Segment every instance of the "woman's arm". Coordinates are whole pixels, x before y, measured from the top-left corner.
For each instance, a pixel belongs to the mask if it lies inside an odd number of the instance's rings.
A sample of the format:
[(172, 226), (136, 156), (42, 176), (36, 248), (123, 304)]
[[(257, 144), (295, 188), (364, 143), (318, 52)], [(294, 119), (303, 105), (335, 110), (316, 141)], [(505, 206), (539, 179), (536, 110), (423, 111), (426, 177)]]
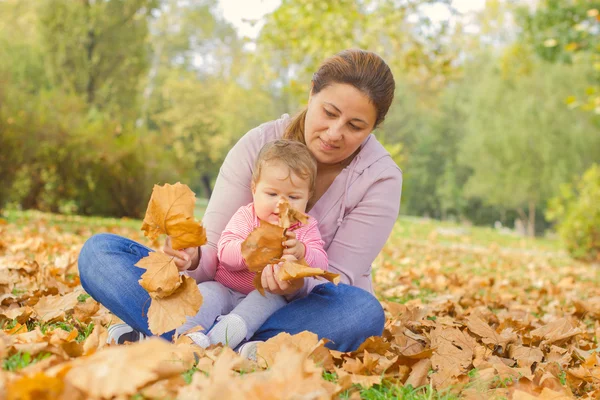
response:
[(304, 258), (308, 265), (315, 268), (320, 268), (324, 270), (328, 270), (328, 257), (327, 253), (324, 249), (324, 242), (318, 229), (317, 221), (312, 217), (306, 231), (299, 240), (305, 245), (305, 253)]
[(339, 273), (343, 282), (372, 292), (371, 275), (371, 265), (385, 244), (397, 219), (400, 205), (402, 174), (398, 167), (394, 166), (383, 171), (376, 182), (369, 188), (363, 198), (353, 210), (345, 216), (328, 249), (330, 272)]
[[(380, 174), (379, 179), (372, 184), (362, 199), (352, 211), (345, 216), (332, 241), (327, 251), (329, 263), (328, 271), (340, 274), (341, 282), (373, 292), (371, 280), (371, 265), (383, 247), (391, 232), (398, 215), (400, 203), (402, 179), (402, 172), (395, 166), (391, 166)], [(310, 293), (314, 287), (325, 282), (316, 278), (305, 278), (305, 283), (302, 289), (288, 297), (288, 301), (303, 297)]]

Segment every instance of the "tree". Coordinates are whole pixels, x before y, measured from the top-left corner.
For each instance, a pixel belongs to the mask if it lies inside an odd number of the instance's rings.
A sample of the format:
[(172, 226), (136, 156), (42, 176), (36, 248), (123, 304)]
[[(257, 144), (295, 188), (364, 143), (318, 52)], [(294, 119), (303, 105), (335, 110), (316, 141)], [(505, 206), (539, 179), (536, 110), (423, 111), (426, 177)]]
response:
[(137, 104), (141, 78), (148, 67), (147, 56), (148, 18), (159, 5), (159, 0), (134, 0), (130, 1), (112, 0), (101, 1), (89, 0), (74, 2), (59, 0), (44, 0), (39, 3), (40, 38), (42, 38), (47, 71), (52, 85), (80, 95), (85, 99), (89, 108), (108, 113), (119, 120), (135, 118), (137, 111)]
[(470, 93), (469, 112), (465, 127), (465, 137), (462, 143), (459, 161), (474, 171), (466, 185), (466, 194), (484, 198), (489, 204), (517, 209), (528, 222), (528, 234), (534, 235), (536, 209), (544, 204), (555, 192), (559, 184), (570, 181), (573, 175), (580, 173), (599, 157), (600, 137), (589, 134), (594, 128), (589, 118), (582, 118), (577, 111), (571, 111), (566, 108), (562, 99), (576, 87), (583, 88), (588, 82), (585, 71), (565, 65), (544, 63), (538, 60), (530, 76), (514, 76), (509, 79), (502, 79), (496, 67), (478, 68), (481, 72), (472, 71), (470, 77), (478, 82)]

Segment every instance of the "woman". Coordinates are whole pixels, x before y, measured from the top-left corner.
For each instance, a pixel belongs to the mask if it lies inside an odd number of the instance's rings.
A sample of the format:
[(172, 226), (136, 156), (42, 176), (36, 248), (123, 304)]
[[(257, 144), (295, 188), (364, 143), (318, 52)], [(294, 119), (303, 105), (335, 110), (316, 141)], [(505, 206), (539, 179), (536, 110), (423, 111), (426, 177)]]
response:
[[(315, 191), (307, 206), (307, 212), (317, 220), (329, 259), (329, 271), (341, 274), (342, 284), (336, 285), (313, 278), (308, 278), (287, 282), (276, 279), (277, 266), (265, 268), (262, 275), (262, 285), (270, 292), (286, 296), (290, 302), (271, 316), (253, 336), (252, 341), (263, 341), (282, 332), (293, 334), (308, 330), (330, 340), (329, 347), (341, 351), (354, 351), (367, 337), (382, 335), (385, 320), (382, 307), (372, 293), (371, 264), (386, 242), (398, 215), (403, 173), (371, 132), (384, 120), (393, 99), (395, 85), (391, 70), (380, 57), (373, 53), (360, 50), (346, 50), (324, 61), (313, 77), (307, 108), (294, 118), (284, 115), (280, 119), (263, 124), (245, 134), (229, 152), (222, 166), (203, 220), (209, 242), (202, 247), (176, 251), (172, 249), (168, 237), (163, 252), (176, 257), (177, 267), (199, 282), (213, 279), (217, 263), (216, 244), (227, 222), (239, 207), (252, 201), (250, 184), (254, 160), (265, 143), (281, 138), (297, 140), (306, 144), (318, 163)], [(89, 238), (79, 256), (79, 269), (82, 286), (94, 298), (127, 323), (113, 328), (110, 336), (118, 342), (138, 340), (150, 334), (146, 314), (150, 302), (148, 293), (137, 283), (144, 270), (133, 266), (151, 250), (131, 240), (110, 234), (100, 234)], [(162, 336), (170, 340), (173, 331)]]

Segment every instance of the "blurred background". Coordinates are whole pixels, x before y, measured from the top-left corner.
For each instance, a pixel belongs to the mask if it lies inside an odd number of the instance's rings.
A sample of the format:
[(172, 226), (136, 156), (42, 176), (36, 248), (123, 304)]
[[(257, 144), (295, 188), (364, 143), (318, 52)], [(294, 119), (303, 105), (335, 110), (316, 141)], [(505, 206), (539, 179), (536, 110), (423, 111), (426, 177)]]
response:
[(375, 51), (388, 62), (397, 80), (396, 99), (384, 124), (376, 133), (404, 171), (401, 214), (503, 228), (522, 235), (545, 235), (557, 227), (579, 238), (578, 246), (600, 246), (600, 170), (593, 164), (600, 161), (600, 0), (473, 0), (451, 1), (401, 0), (0, 0), (0, 209), (32, 209), (67, 214), (143, 217), (153, 184), (184, 182), (202, 198), (208, 198), (222, 161), (234, 142), (250, 129), (285, 113), (293, 114), (306, 104), (311, 76), (323, 59), (345, 48), (357, 47)]

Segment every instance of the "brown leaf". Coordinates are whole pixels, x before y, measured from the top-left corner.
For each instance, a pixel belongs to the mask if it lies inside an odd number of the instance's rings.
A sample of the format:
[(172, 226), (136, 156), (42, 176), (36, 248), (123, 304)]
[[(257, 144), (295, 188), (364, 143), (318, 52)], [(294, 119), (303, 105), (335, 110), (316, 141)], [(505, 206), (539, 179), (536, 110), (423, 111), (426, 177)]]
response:
[(154, 252), (150, 252), (148, 256), (141, 259), (134, 265), (140, 268), (146, 269), (146, 271), (141, 277), (139, 281), (140, 285), (146, 289), (150, 293), (153, 298), (163, 298), (172, 294), (176, 289), (180, 287), (181, 283), (180, 275), (173, 257), (163, 253)]
[(284, 229), (280, 227), (261, 220), (260, 226), (253, 231), (241, 245), (242, 255), (250, 271), (259, 272), (268, 264), (272, 264), (282, 256), (283, 252)]
[(59, 295), (41, 297), (38, 303), (33, 306), (37, 319), (43, 322), (47, 322), (64, 321), (67, 312), (71, 312), (78, 303), (78, 296), (82, 293), (79, 291), (74, 291), (63, 296)]
[(90, 297), (85, 300), (85, 302), (80, 302), (74, 307), (74, 311), (73, 316), (75, 320), (84, 323), (88, 323), (91, 321), (91, 317), (95, 315), (100, 309), (100, 304)]
[(515, 345), (510, 345), (509, 348), (509, 353), (510, 357), (517, 361), (518, 365), (522, 367), (531, 367), (535, 363), (539, 363), (543, 360), (544, 354), (539, 348), (535, 348), (523, 346)]
[(471, 365), (476, 345), (475, 340), (465, 333), (455, 328), (443, 328), (437, 327), (431, 334), (431, 346), (435, 349), (432, 358), (432, 365), (436, 372), (431, 376), (434, 387), (439, 388), (445, 387), (454, 383), (455, 378), (466, 372), (467, 368)]
[(294, 335), (284, 332), (280, 333), (264, 342), (257, 343), (257, 357), (258, 363), (262, 368), (267, 368), (273, 364), (276, 354), (284, 347), (288, 347), (297, 349), (308, 354), (312, 353), (320, 344), (317, 334), (308, 331), (304, 331)]
[(506, 349), (507, 345), (514, 340), (516, 340), (516, 335), (514, 338), (511, 336), (502, 336), (493, 329), (483, 320), (479, 316), (471, 314), (467, 319), (467, 326), (470, 331), (477, 335), (481, 337), (484, 343), (496, 346), (500, 346), (502, 349)]
[(88, 355), (92, 354), (106, 345), (106, 341), (108, 336), (108, 332), (106, 328), (101, 325), (95, 325), (92, 331), (83, 344), (83, 349), (84, 355)]
[(196, 315), (202, 304), (203, 300), (196, 283), (193, 278), (186, 276), (182, 276), (183, 280), (182, 284), (174, 293), (167, 297), (163, 298), (153, 298), (148, 311), (149, 328), (156, 336), (174, 329), (182, 325), (185, 321), (187, 316), (191, 316)]
[(294, 262), (285, 260), (278, 274), (278, 278), (285, 281), (294, 279), (310, 277), (320, 277), (330, 281), (337, 285), (340, 281), (340, 276), (337, 274), (325, 271), (319, 268), (314, 268)]
[(30, 315), (34, 312), (33, 308), (26, 306), (21, 307), (16, 307), (3, 310), (0, 311), (0, 315), (7, 319), (12, 320), (16, 319), (20, 323), (24, 323), (28, 320)]
[(308, 216), (301, 212), (292, 208), (287, 200), (283, 200), (278, 206), (279, 220), (279, 226), (285, 229), (287, 229), (294, 225), (295, 223), (299, 222), (302, 224), (306, 224), (308, 221)]
[(193, 358), (188, 357), (185, 353), (180, 353), (176, 345), (169, 343), (162, 339), (153, 338), (127, 346), (108, 347), (88, 357), (77, 359), (72, 363), (72, 367), (66, 375), (65, 380), (90, 397), (111, 398), (115, 396), (126, 396), (134, 394), (142, 387), (157, 380), (169, 378), (180, 374), (190, 368), (193, 364)]
[(544, 340), (544, 343), (549, 344), (565, 340), (582, 333), (582, 330), (574, 327), (568, 318), (560, 318), (550, 323), (532, 331), (531, 330), (531, 335), (536, 338), (540, 338)]
[(153, 191), (151, 196), (141, 230), (153, 241), (161, 234), (165, 234), (171, 237), (172, 241), (172, 247), (177, 250), (190, 247), (197, 247), (206, 243), (206, 232), (202, 225), (194, 219), (194, 214), (195, 194), (190, 190), (188, 186), (178, 182), (174, 185), (166, 184), (163, 186), (154, 185)]
[(431, 359), (422, 359), (413, 366), (405, 385), (411, 385), (415, 388), (421, 387), (427, 383), (427, 377), (432, 365)]

